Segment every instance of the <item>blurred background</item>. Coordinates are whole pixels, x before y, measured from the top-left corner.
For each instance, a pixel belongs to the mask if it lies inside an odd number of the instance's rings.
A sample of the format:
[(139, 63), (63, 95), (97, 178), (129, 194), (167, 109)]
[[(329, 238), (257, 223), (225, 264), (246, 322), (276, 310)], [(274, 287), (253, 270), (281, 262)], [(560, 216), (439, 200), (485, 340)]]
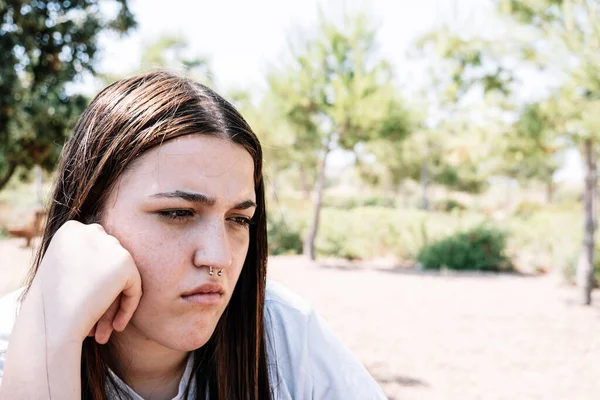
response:
[(237, 105), (263, 143), (269, 214), (270, 276), (306, 297), (368, 369), (391, 399), (600, 399), (600, 305), (600, 251), (596, 243), (598, 185), (597, 166), (600, 131), (600, 2), (594, 0), (408, 0), (200, 1), (0, 0), (0, 296), (20, 286), (43, 227), (54, 166), (78, 115), (100, 89), (120, 78), (158, 68), (168, 68), (209, 85)]

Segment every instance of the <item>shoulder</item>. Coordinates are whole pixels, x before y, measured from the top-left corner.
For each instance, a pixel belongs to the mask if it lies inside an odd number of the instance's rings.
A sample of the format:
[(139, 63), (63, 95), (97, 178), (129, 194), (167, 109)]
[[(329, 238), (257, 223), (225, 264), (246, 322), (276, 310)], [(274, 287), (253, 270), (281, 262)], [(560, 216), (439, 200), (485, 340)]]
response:
[(265, 301), (265, 325), (267, 333), (270, 364), (276, 368), (278, 383), (293, 398), (364, 399), (386, 399), (374, 380), (356, 357), (331, 330), (310, 304), (304, 299), (279, 283), (268, 280)]
[(267, 285), (265, 299), (265, 324), (268, 331), (272, 334), (273, 338), (278, 345), (286, 350), (293, 352), (304, 351), (306, 350), (305, 344), (308, 339), (311, 324), (316, 315), (315, 311), (311, 304), (303, 298), (278, 282), (268, 280)]
[(285, 314), (290, 313), (294, 314), (296, 318), (309, 318), (314, 311), (311, 305), (306, 300), (283, 285), (273, 280), (268, 280), (267, 282), (265, 298), (265, 306), (267, 310)]
[(269, 280), (266, 287), (264, 318), (266, 329), (273, 346), (277, 351), (279, 356), (283, 353), (287, 358), (298, 359), (306, 350), (305, 344), (308, 338), (308, 328), (311, 320), (314, 316), (314, 309), (308, 302), (298, 295), (279, 283)]
[(19, 289), (0, 298), (0, 384), (2, 379), (6, 354), (8, 347), (11, 332), (15, 323), (18, 311), (18, 300), (24, 289)]

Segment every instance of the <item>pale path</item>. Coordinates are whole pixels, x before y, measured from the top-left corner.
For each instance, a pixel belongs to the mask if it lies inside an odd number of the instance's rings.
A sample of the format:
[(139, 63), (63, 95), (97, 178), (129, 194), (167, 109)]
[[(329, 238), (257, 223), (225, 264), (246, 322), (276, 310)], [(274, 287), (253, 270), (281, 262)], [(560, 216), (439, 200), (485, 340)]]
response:
[(11, 239), (0, 240), (0, 296), (19, 287), (26, 275), (27, 269), (31, 264), (33, 259), (33, 248), (26, 248), (24, 239), (13, 238)]
[[(600, 292), (595, 292), (594, 307), (583, 308), (574, 304), (576, 292), (570, 288), (559, 287), (552, 279), (509, 276), (458, 276), (448, 277), (418, 273), (397, 272), (374, 267), (336, 268), (311, 264), (298, 257), (272, 257), (269, 266), (269, 275), (303, 296), (312, 304), (338, 335), (357, 355), (379, 382), (391, 400), (446, 400), (600, 400)], [(21, 248), (21, 240), (0, 240), (0, 295), (17, 286), (30, 260), (31, 250)]]
[(595, 307), (587, 308), (574, 305), (575, 291), (571, 288), (560, 288), (553, 279), (515, 276), (443, 276), (358, 268), (336, 268), (312, 265), (296, 257), (274, 257), (270, 263), (270, 276), (307, 298), (341, 338), (359, 357), (379, 382), (390, 399), (530, 400), (587, 400), (600, 399), (600, 293), (595, 293)]

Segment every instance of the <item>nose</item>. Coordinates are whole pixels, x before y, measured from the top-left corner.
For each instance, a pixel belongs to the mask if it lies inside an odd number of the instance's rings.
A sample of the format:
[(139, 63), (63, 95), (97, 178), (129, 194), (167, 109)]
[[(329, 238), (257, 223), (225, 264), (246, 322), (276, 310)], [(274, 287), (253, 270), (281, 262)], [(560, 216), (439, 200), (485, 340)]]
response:
[(214, 221), (202, 225), (196, 237), (200, 239), (196, 240), (197, 245), (194, 254), (194, 265), (199, 268), (208, 267), (212, 266), (213, 268), (220, 269), (228, 268), (232, 263), (232, 253), (226, 229), (225, 221)]

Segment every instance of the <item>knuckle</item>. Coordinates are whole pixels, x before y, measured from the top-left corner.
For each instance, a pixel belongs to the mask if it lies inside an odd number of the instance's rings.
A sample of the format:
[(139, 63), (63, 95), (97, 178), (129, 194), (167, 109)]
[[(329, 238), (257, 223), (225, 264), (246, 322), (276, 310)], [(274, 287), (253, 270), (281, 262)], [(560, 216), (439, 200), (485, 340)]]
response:
[(107, 311), (100, 317), (99, 322), (100, 323), (105, 323), (112, 319), (110, 317), (110, 316)]
[(92, 223), (87, 225), (88, 227), (97, 231), (104, 232), (105, 232), (103, 226), (98, 223)]
[(80, 224), (76, 221), (72, 220), (68, 220), (60, 226), (61, 227), (57, 230), (56, 234), (64, 234), (64, 232), (69, 232), (73, 230), (77, 229)]

